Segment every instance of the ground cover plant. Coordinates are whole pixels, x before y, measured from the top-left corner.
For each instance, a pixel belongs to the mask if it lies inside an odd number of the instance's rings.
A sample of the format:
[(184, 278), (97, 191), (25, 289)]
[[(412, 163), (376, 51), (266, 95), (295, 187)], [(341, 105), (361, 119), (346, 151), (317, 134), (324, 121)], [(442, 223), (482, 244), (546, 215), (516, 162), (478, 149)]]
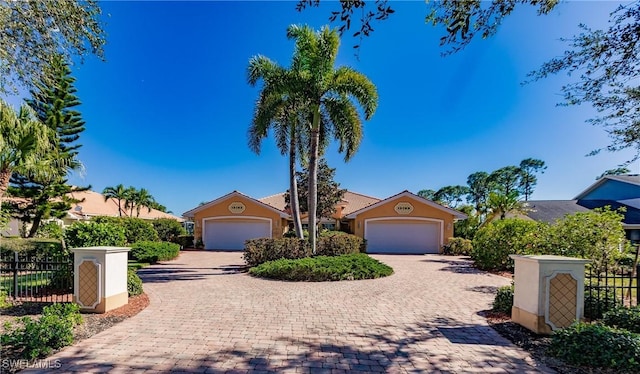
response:
[(365, 254), (360, 253), (337, 256), (324, 256), (310, 257), (299, 259), (282, 259), (266, 262), (250, 269), (249, 273), (255, 276), (274, 279), (293, 281), (334, 281), (347, 280), (370, 279), (383, 277), (391, 275), (394, 272), (392, 268), (372, 258)]

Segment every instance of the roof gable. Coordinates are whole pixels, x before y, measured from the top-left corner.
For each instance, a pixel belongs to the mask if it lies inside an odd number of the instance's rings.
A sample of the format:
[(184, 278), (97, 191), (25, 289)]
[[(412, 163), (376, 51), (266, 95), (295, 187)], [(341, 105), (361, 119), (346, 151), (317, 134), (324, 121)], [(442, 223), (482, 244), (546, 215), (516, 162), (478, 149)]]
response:
[(221, 202), (230, 198), (237, 197), (242, 197), (260, 206), (268, 209), (274, 212), (279, 214), (283, 218), (289, 218), (289, 215), (282, 211), (277, 209), (270, 205), (239, 192), (234, 190), (234, 191), (202, 205), (183, 213), (183, 216), (191, 218), (198, 212), (204, 210)]
[(418, 202), (453, 215), (456, 219), (466, 219), (468, 216), (465, 214), (458, 211), (441, 205), (405, 190), (405, 191), (387, 198), (379, 201), (373, 204), (353, 212), (345, 217), (351, 219), (358, 217), (357, 216), (360, 214), (383, 205), (395, 200), (402, 198), (410, 198)]
[(636, 198), (640, 197), (640, 176), (636, 175), (609, 175), (601, 178), (574, 198), (574, 200), (623, 200)]

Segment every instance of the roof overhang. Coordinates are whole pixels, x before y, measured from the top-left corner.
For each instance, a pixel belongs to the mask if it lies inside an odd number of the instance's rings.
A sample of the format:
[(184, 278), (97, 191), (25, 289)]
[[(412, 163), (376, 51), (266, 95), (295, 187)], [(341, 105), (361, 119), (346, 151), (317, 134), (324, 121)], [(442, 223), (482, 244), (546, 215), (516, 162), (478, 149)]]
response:
[(190, 218), (194, 218), (196, 213), (206, 209), (219, 203), (230, 198), (237, 197), (241, 197), (249, 200), (260, 206), (264, 207), (280, 215), (280, 217), (285, 219), (290, 217), (288, 214), (269, 205), (251, 197), (237, 191), (234, 191), (230, 193), (220, 197), (207, 203), (202, 205), (183, 213), (183, 217)]
[(404, 191), (400, 193), (379, 201), (373, 204), (359, 210), (351, 213), (344, 218), (350, 219), (354, 219), (360, 214), (380, 206), (389, 202), (395, 200), (402, 198), (410, 198), (424, 204), (434, 208), (448, 213), (453, 215), (455, 220), (462, 220), (468, 218), (466, 214), (450, 208), (441, 205), (417, 195), (414, 194), (408, 191)]

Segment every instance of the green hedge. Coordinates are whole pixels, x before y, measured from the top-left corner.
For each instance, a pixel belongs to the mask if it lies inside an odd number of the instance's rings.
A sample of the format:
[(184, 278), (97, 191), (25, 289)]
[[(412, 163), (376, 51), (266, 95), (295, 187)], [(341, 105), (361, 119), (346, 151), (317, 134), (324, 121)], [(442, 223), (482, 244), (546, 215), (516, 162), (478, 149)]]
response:
[(112, 217), (100, 216), (93, 218), (93, 221), (99, 223), (108, 223), (121, 226), (124, 230), (126, 244), (130, 244), (142, 241), (159, 241), (159, 236), (152, 223), (146, 220), (134, 217)]
[(637, 373), (640, 369), (640, 335), (598, 324), (577, 323), (568, 328), (559, 330), (552, 335), (550, 344), (547, 351), (551, 355), (558, 358), (572, 365), (585, 366), (593, 368), (605, 368)]
[[(305, 239), (289, 238), (278, 238), (274, 239), (264, 238), (248, 240), (245, 245), (244, 259), (249, 266), (256, 266), (264, 262), (282, 259), (298, 259), (312, 256), (312, 251), (308, 241)], [(332, 235), (327, 235), (319, 237), (317, 242), (316, 253), (317, 256), (335, 256), (347, 254), (353, 254), (363, 252), (365, 248), (365, 241), (361, 238), (354, 235), (339, 232)]]
[(255, 276), (274, 279), (293, 281), (334, 281), (347, 280), (370, 279), (383, 277), (391, 275), (394, 272), (392, 268), (372, 258), (365, 254), (360, 253), (338, 256), (326, 256), (310, 257), (299, 259), (283, 259), (266, 262), (250, 269), (249, 273)]
[(622, 299), (621, 301), (611, 289), (601, 290), (599, 293), (597, 289), (590, 290), (590, 285), (585, 283), (584, 306), (584, 317), (593, 320), (598, 320), (602, 318), (605, 313), (616, 308), (622, 304)]
[(82, 323), (82, 318), (79, 312), (79, 308), (77, 304), (67, 303), (57, 303), (44, 308), (42, 315), (39, 319), (34, 319), (30, 317), (23, 317), (18, 319), (20, 323), (16, 325), (9, 323), (7, 326), (7, 332), (1, 335), (0, 340), (2, 344), (20, 352), (22, 358), (29, 359), (33, 359), (49, 355), (54, 349), (58, 349), (73, 343), (73, 330), (74, 326)]
[(447, 255), (466, 256), (470, 255), (473, 247), (472, 245), (472, 241), (468, 239), (456, 237), (452, 237), (447, 244), (443, 246), (443, 254)]
[(4, 252), (6, 251), (29, 252), (33, 252), (39, 254), (53, 255), (63, 253), (63, 249), (61, 241), (56, 239), (38, 238), (3, 238), (0, 241), (0, 250)]
[(311, 256), (311, 249), (308, 244), (308, 240), (293, 238), (279, 238), (275, 239), (261, 238), (246, 241), (243, 257), (246, 263), (252, 267), (270, 261), (281, 259), (297, 259)]
[(144, 241), (142, 242), (134, 243), (131, 247), (130, 256), (137, 261), (145, 263), (155, 263), (159, 261), (167, 261), (175, 258), (179, 255), (180, 247), (177, 243), (161, 242)]
[(182, 249), (187, 248), (193, 248), (194, 246), (194, 236), (192, 235), (179, 235), (172, 241), (179, 245), (180, 245)]
[(497, 312), (506, 314), (510, 316), (512, 311), (514, 296), (514, 285), (499, 287), (496, 296), (492, 305), (492, 310)]
[(143, 293), (143, 286), (142, 281), (135, 270), (131, 269), (128, 269), (127, 285), (128, 295), (133, 296), (139, 295)]
[(160, 218), (152, 221), (152, 225), (157, 233), (160, 240), (163, 241), (177, 242), (176, 240), (179, 236), (186, 235), (186, 231), (180, 222), (174, 219), (168, 218)]
[(627, 330), (634, 333), (640, 334), (640, 306), (628, 307), (619, 306), (604, 313), (602, 322), (606, 325), (615, 328)]
[(76, 222), (65, 229), (65, 237), (66, 243), (69, 248), (73, 248), (95, 246), (123, 246), (126, 244), (125, 231), (123, 227), (119, 225), (111, 223), (85, 222)]

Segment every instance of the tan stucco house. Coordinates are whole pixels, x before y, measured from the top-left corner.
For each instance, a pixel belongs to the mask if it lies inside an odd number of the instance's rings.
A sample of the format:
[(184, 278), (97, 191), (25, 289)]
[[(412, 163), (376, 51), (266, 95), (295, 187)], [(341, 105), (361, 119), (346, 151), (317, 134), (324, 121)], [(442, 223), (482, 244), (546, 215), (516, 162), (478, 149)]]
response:
[[(324, 225), (360, 236), (367, 240), (367, 251), (371, 253), (409, 253), (413, 254), (438, 253), (453, 235), (453, 223), (459, 219), (465, 219), (466, 215), (406, 191), (384, 199), (380, 199), (353, 192), (347, 191), (342, 201), (336, 205), (336, 214), (321, 220)], [(243, 250), (245, 240), (262, 237), (274, 238), (281, 237), (289, 229), (291, 221), (282, 193), (259, 199), (252, 198), (237, 191), (230, 193), (184, 213), (184, 217), (193, 221), (195, 225), (195, 237), (202, 239), (205, 249), (218, 250)]]

